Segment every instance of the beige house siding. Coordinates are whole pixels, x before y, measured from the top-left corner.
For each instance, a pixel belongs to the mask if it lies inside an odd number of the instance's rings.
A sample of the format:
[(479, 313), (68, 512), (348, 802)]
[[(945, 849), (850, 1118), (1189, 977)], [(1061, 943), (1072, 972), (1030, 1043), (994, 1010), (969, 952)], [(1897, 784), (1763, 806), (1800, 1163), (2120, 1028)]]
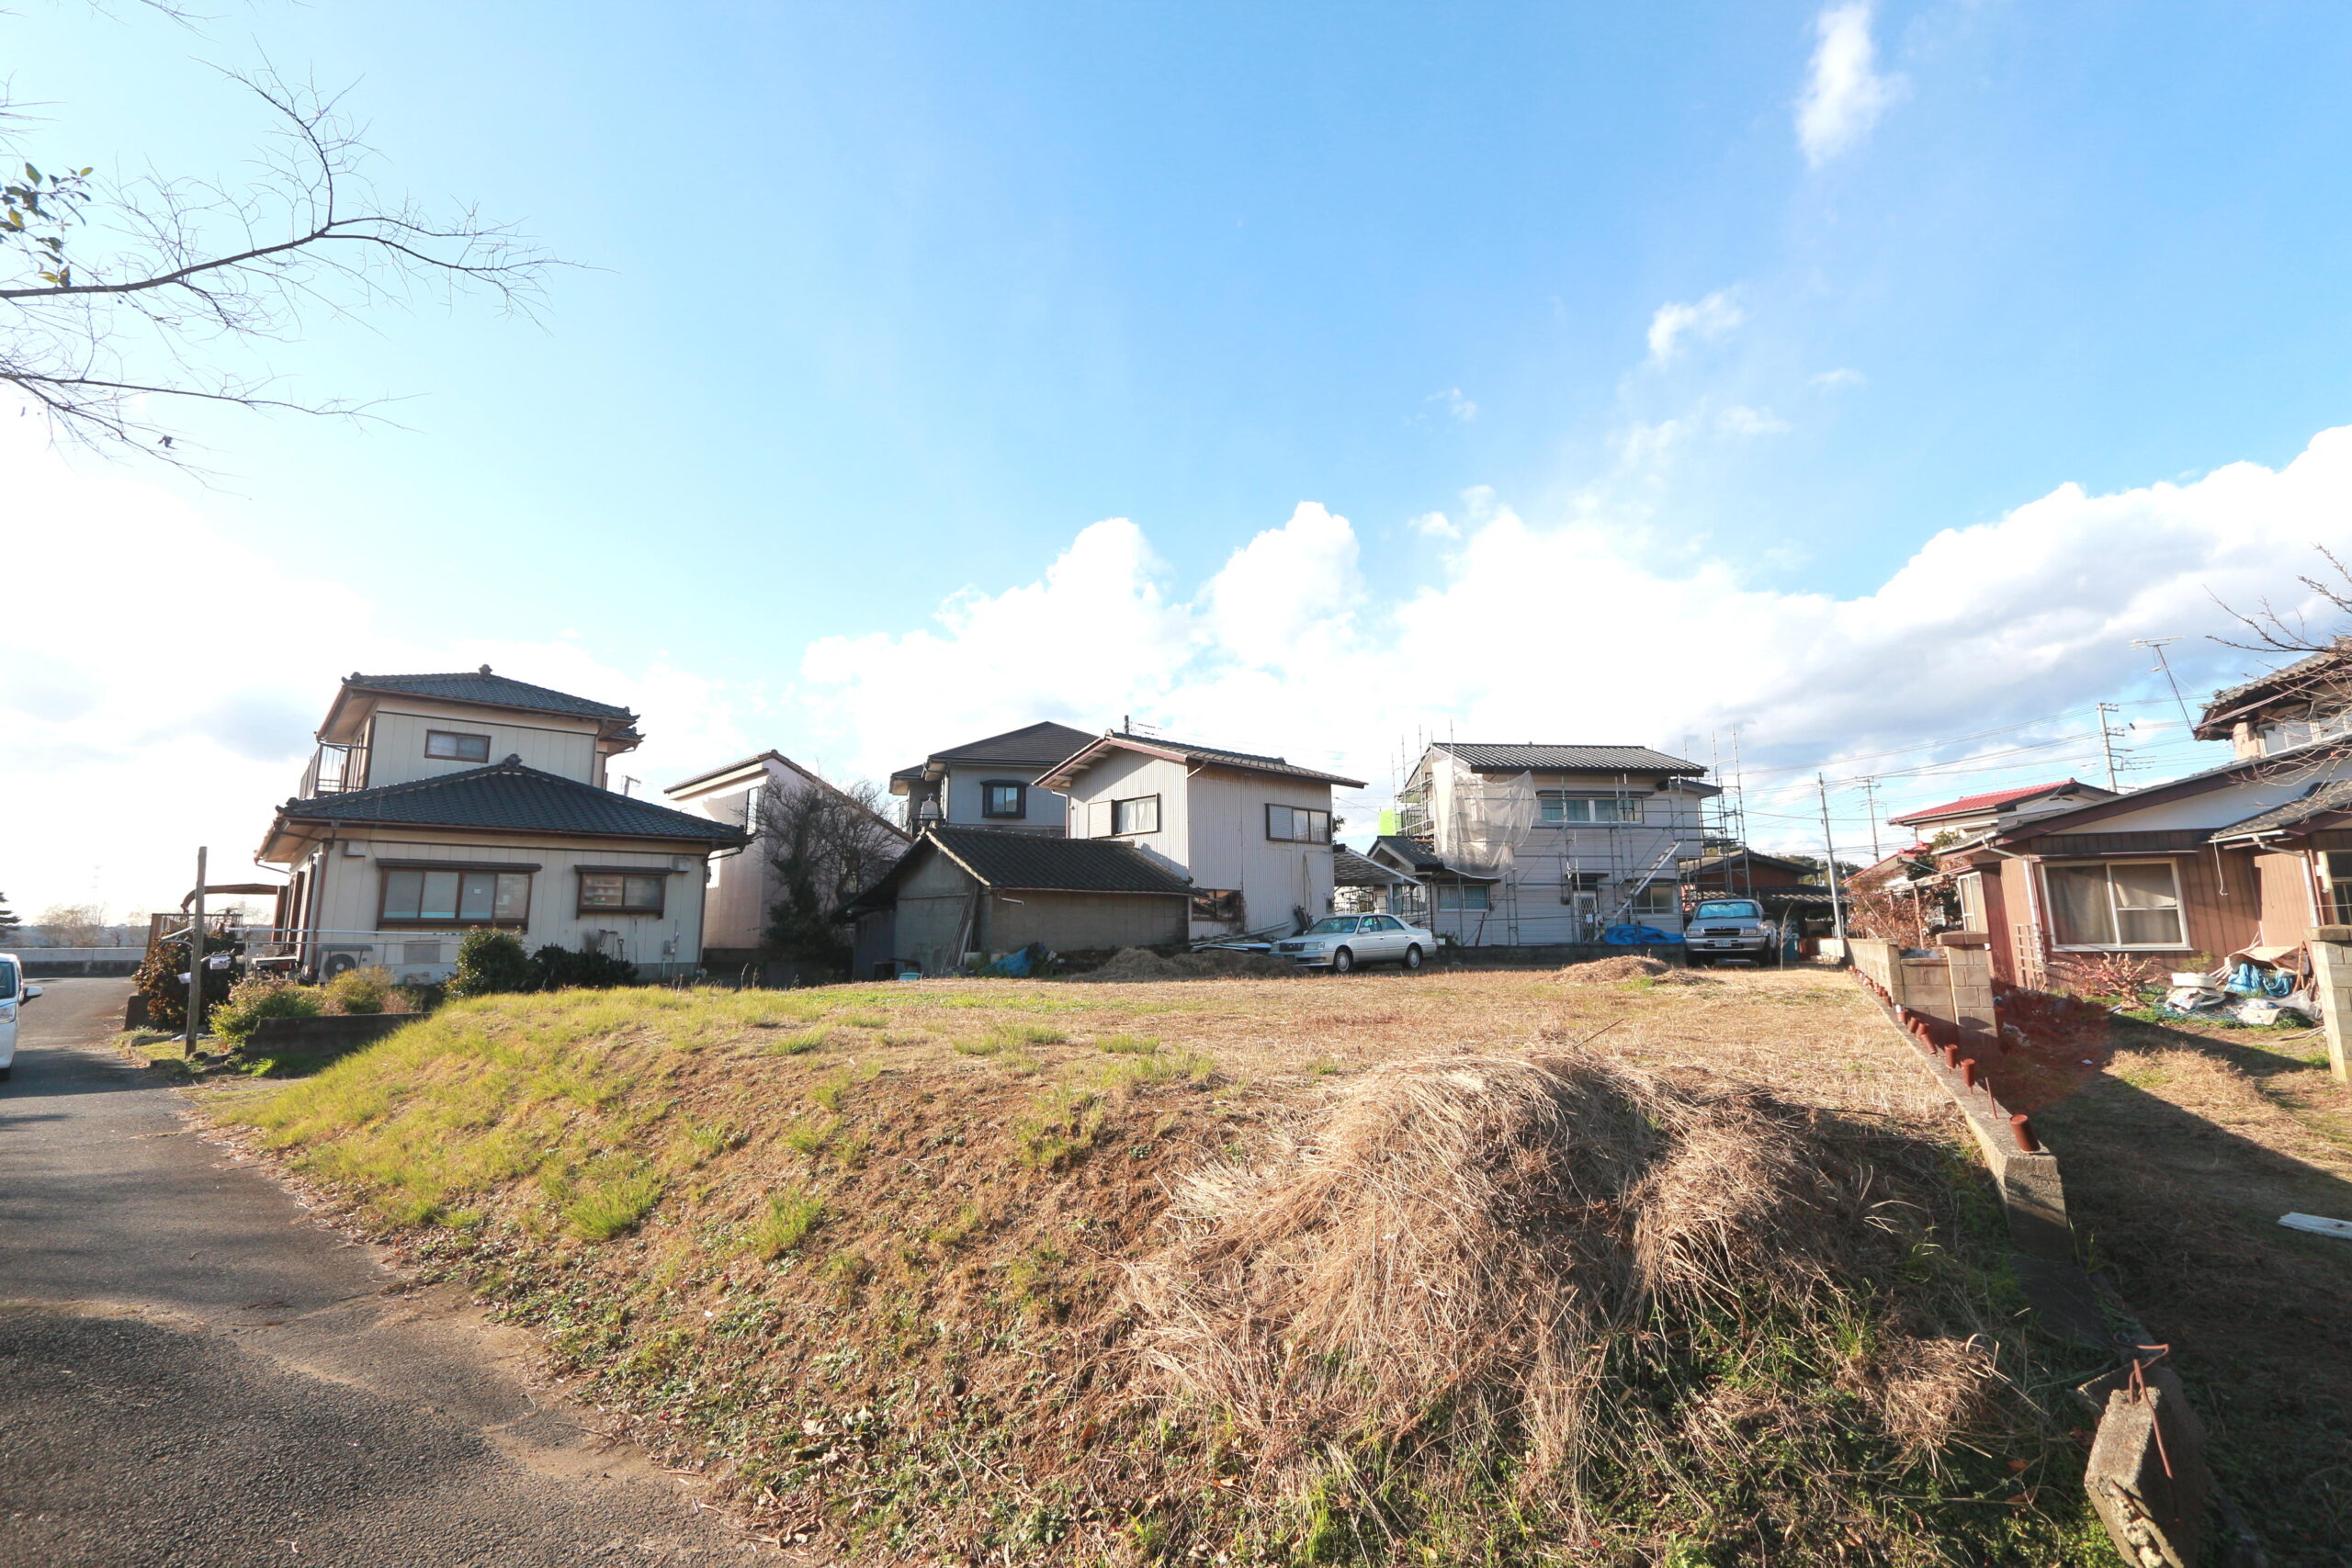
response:
[[(651, 978), (689, 972), (700, 962), (706, 853), (623, 840), (593, 842), (529, 835), (502, 836), (492, 841), (426, 828), (372, 828), (323, 844), (307, 865), (314, 873), (315, 913), (302, 922), (323, 933), (379, 933), (384, 860), (443, 863), (481, 867), (535, 865), (526, 926), (515, 933), (530, 950), (550, 943), (576, 950), (596, 940)], [(664, 877), (664, 909), (660, 916), (578, 911), (580, 867), (619, 868)], [(382, 964), (402, 980), (444, 978), (463, 927), (453, 921), (444, 929), (381, 931), (380, 951), (364, 962)]]
[(602, 787), (605, 771), (596, 750), (597, 720), (549, 715), (523, 718), (471, 707), (402, 696), (389, 698), (372, 713), (367, 729), (368, 762), (367, 787), (378, 787), (466, 771), (483, 763), (426, 757), (427, 731), (437, 730), (490, 737), (486, 761), (495, 763), (513, 754), (528, 766)]

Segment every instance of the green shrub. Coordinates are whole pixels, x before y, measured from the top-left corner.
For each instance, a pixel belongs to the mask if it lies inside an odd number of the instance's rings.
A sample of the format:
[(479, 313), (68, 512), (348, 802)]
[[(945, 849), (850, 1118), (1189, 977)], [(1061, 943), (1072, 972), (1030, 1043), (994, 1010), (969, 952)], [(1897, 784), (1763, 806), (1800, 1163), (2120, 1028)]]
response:
[(535, 967), (518, 938), (504, 931), (479, 928), (466, 932), (459, 942), (455, 972), (447, 987), (449, 997), (469, 997), (534, 989)]
[(324, 1010), (331, 1014), (359, 1015), (383, 1013), (393, 988), (390, 972), (379, 964), (346, 971), (332, 978), (325, 986)]
[[(160, 943), (152, 951), (133, 977), (133, 989), (146, 998), (150, 1025), (164, 1032), (177, 1032), (186, 1028), (187, 987), (180, 978), (189, 961), (186, 941)], [(215, 969), (208, 965), (201, 983), (208, 1024), (213, 1010), (226, 1003), (235, 977), (231, 968)], [(209, 937), (206, 945), (207, 957), (222, 953), (242, 954), (242, 944), (229, 943)]]
[(604, 953), (568, 949), (550, 943), (531, 955), (530, 963), (535, 973), (531, 989), (550, 990), (568, 988), (607, 988), (635, 985), (639, 982), (634, 964)]
[(243, 1045), (263, 1019), (317, 1017), (322, 1010), (319, 992), (275, 977), (256, 975), (237, 982), (220, 1005), (211, 1010), (210, 1021), (213, 1031), (234, 1044)]

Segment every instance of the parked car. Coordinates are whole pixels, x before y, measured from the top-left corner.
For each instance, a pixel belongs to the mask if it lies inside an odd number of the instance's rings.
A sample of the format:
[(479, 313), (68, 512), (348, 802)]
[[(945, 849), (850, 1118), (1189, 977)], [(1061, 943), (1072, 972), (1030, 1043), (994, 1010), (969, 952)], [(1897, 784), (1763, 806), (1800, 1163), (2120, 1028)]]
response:
[(1396, 962), (1408, 971), (1418, 970), (1440, 944), (1430, 931), (1408, 925), (1393, 916), (1374, 914), (1326, 917), (1297, 936), (1274, 942), (1273, 953), (1304, 967), (1323, 968), (1343, 975), (1366, 963)]
[(19, 1010), (25, 1003), (41, 995), (41, 987), (27, 984), (22, 963), (16, 954), (0, 953), (0, 1081), (10, 1077), (16, 1047)]
[(1689, 964), (1697, 967), (1722, 958), (1737, 958), (1761, 964), (1772, 957), (1776, 932), (1757, 901), (1741, 898), (1712, 898), (1700, 900), (1686, 924), (1686, 949)]

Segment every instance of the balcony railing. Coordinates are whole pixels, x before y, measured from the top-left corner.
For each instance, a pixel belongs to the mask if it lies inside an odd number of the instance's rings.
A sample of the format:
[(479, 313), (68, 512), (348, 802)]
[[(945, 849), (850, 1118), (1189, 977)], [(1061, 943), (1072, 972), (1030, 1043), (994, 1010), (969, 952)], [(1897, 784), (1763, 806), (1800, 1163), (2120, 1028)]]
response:
[(357, 744), (322, 743), (304, 774), (300, 798), (312, 798), (367, 788), (368, 757), (366, 746)]

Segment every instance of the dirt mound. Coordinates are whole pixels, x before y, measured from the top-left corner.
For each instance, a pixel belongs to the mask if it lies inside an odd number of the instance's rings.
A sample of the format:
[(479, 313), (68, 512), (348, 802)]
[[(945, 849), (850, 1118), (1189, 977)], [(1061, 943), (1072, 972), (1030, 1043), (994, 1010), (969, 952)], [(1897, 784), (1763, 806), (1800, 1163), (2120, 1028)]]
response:
[(1565, 966), (1557, 972), (1563, 980), (1571, 984), (1602, 984), (1658, 976), (1668, 973), (1670, 966), (1661, 960), (1646, 955), (1631, 954), (1623, 956), (1584, 962)]
[(1809, 1113), (1724, 1079), (1664, 1077), (1566, 1053), (1544, 1058), (1447, 1058), (1392, 1065), (1363, 1078), (1319, 1132), (1257, 1167), (1219, 1166), (1191, 1178), (1177, 1198), (1178, 1241), (1129, 1270), (1144, 1379), (1175, 1407), (1205, 1405), (1231, 1422), (1249, 1446), (1308, 1490), (1345, 1484), (1334, 1456), (1361, 1445), (1421, 1470), (1410, 1484), (1467, 1504), (1500, 1447), (1516, 1450), (1521, 1497), (1587, 1523), (1623, 1506), (1621, 1479), (1672, 1458), (1683, 1485), (1738, 1488), (1771, 1446), (1824, 1434), (1823, 1387), (1700, 1367), (1720, 1348), (1743, 1363), (1767, 1340), (1863, 1397), (1864, 1423), (1894, 1452), (1931, 1452), (1984, 1411), (1996, 1371), (1960, 1310), (1938, 1331), (1921, 1316), (1884, 1311), (1858, 1334), (1845, 1281), (1887, 1277), (1903, 1249), (1883, 1228), (1888, 1208), (1932, 1189), (1932, 1153), (1901, 1173), (1864, 1165)]
[(1145, 949), (1129, 947), (1122, 949), (1097, 969), (1070, 976), (1071, 980), (1105, 983), (1165, 981), (1193, 978), (1295, 976), (1299, 972), (1295, 964), (1271, 955), (1224, 950), (1205, 950), (1165, 957)]

